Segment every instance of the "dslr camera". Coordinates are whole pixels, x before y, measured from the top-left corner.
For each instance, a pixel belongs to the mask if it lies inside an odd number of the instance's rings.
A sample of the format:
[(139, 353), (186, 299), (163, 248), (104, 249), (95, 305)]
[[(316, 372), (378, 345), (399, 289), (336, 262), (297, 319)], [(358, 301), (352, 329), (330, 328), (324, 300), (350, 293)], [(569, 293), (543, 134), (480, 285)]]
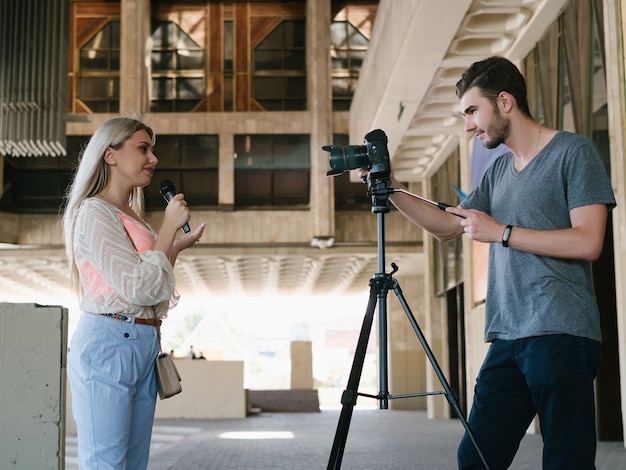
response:
[(390, 166), (389, 155), (387, 146), (388, 140), (386, 135), (381, 129), (377, 129), (370, 132), (365, 136), (364, 145), (350, 145), (346, 146), (332, 145), (326, 145), (321, 148), (330, 153), (329, 162), (331, 170), (327, 174), (327, 176), (335, 176), (354, 169), (367, 168), (372, 179), (388, 178), (390, 174)]

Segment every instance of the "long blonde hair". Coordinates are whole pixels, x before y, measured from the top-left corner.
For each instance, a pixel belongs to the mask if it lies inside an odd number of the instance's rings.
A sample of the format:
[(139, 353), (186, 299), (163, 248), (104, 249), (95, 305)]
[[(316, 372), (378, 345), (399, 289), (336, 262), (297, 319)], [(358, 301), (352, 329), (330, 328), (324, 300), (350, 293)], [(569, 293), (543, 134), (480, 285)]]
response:
[[(66, 256), (69, 263), (72, 288), (80, 292), (80, 283), (74, 256), (73, 243), (73, 231), (78, 210), (81, 204), (85, 199), (96, 195), (102, 191), (108, 182), (109, 176), (108, 164), (104, 160), (104, 154), (109, 147), (117, 150), (122, 147), (125, 141), (137, 131), (144, 130), (148, 133), (154, 144), (155, 138), (153, 130), (148, 126), (137, 119), (124, 117), (116, 117), (108, 120), (101, 124), (89, 140), (87, 145), (79, 156), (78, 163), (72, 182), (68, 187), (65, 198), (65, 205), (62, 218)], [(138, 187), (133, 189), (129, 201), (129, 205), (136, 213), (141, 213), (143, 206), (143, 189)]]

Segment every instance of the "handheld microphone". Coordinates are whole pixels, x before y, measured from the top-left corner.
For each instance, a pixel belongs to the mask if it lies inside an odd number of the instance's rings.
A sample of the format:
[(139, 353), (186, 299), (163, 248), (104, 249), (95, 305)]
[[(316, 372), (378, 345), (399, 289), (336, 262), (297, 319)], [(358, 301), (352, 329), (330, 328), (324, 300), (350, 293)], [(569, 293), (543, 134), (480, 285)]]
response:
[[(176, 191), (174, 183), (170, 180), (166, 179), (160, 183), (160, 192), (163, 197), (168, 204), (170, 200), (176, 195)], [(190, 228), (187, 222), (182, 227), (183, 232), (187, 233), (190, 232)]]

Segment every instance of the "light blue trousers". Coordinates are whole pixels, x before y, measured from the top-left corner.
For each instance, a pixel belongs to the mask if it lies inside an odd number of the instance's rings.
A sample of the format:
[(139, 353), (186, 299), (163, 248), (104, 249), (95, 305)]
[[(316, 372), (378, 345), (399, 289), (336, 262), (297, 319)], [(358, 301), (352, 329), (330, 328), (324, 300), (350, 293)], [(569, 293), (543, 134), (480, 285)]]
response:
[(157, 387), (155, 373), (155, 359), (159, 348), (156, 328), (149, 325), (138, 325), (85, 313), (81, 317), (71, 340), (67, 361), (67, 367), (72, 397), (72, 409), (77, 428), (79, 469), (84, 470), (145, 470), (148, 463), (150, 444), (156, 401)]

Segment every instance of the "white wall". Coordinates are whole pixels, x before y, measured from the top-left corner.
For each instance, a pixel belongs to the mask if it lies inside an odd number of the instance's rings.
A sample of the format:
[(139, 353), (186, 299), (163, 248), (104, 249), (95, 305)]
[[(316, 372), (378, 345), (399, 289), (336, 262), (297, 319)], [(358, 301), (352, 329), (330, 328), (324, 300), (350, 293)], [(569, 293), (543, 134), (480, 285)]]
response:
[[(175, 363), (182, 377), (182, 385), (183, 391), (179, 394), (164, 400), (157, 399), (156, 418), (192, 419), (221, 419), (246, 418), (246, 406), (245, 391), (243, 387), (243, 361), (215, 361), (180, 359), (175, 359)], [(67, 401), (67, 422), (66, 427), (68, 435), (76, 435), (76, 427), (71, 410), (71, 394), (68, 386)]]
[(40, 306), (33, 304), (18, 304), (0, 303), (0, 433), (0, 469), (44, 470), (64, 468), (64, 414), (66, 374), (67, 326), (68, 314), (66, 309), (58, 306)]

